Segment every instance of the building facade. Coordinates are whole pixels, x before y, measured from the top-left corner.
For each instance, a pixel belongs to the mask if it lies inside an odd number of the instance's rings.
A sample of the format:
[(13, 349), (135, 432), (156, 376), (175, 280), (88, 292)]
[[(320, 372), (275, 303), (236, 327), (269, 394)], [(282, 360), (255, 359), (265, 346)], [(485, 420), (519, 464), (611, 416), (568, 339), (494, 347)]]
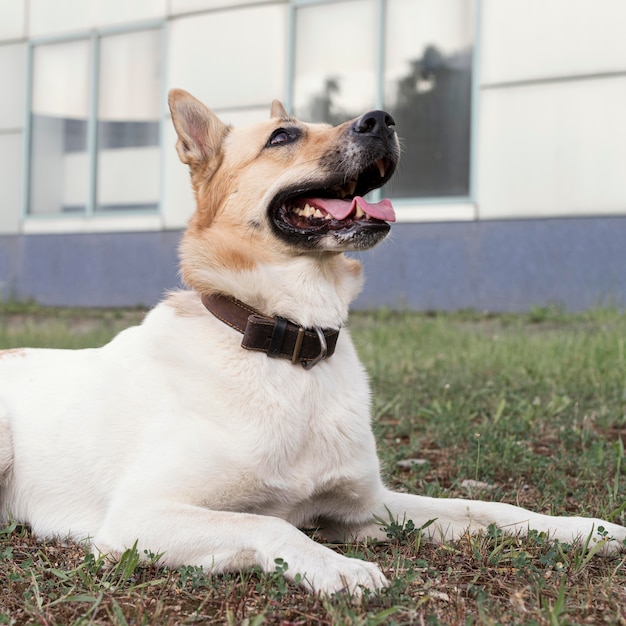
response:
[(90, 306), (153, 305), (165, 290), (177, 287), (176, 247), (194, 205), (185, 167), (179, 162), (165, 97), (171, 86), (192, 92), (227, 122), (239, 125), (267, 117), (272, 99), (279, 97), (290, 112), (307, 121), (339, 122), (379, 107), (392, 113), (404, 148), (401, 167), (383, 194), (392, 199), (398, 218), (389, 241), (361, 256), (366, 269), (366, 287), (354, 306), (362, 308), (521, 310), (555, 303), (576, 310), (601, 305), (626, 307), (626, 46), (622, 35), (626, 6), (621, 0), (289, 0), (4, 0), (0, 5), (0, 74), (3, 86), (0, 119), (0, 299), (32, 299), (44, 304)]

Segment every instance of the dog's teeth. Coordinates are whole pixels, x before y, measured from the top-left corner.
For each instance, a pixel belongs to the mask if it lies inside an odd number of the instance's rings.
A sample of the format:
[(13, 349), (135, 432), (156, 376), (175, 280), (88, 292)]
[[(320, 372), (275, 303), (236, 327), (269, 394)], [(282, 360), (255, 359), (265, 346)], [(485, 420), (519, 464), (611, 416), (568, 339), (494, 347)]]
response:
[(355, 218), (358, 219), (362, 218), (366, 214), (358, 204), (356, 204), (356, 207)]
[(301, 217), (308, 218), (313, 217), (321, 219), (329, 216), (323, 213), (320, 209), (312, 206), (307, 202), (303, 207), (296, 206), (292, 208), (292, 212)]
[(375, 164), (378, 168), (379, 172), (381, 178), (384, 178), (386, 170), (384, 161), (385, 160), (381, 159), (377, 161), (376, 160)]

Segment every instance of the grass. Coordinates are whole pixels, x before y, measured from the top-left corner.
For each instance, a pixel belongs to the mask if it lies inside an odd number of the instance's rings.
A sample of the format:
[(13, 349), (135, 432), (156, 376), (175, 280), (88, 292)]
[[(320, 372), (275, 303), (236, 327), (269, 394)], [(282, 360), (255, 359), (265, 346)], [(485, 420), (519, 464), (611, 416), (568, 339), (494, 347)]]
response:
[[(572, 315), (550, 307), (522, 315), (491, 316), (470, 312), (448, 314), (377, 313), (352, 315), (350, 325), (358, 350), (371, 376), (375, 427), (387, 482), (395, 488), (437, 496), (479, 497), (510, 502), (548, 513), (594, 515), (625, 524), (626, 483), (623, 460), (626, 431), (626, 316), (607, 309)], [(242, 624), (320, 625), (433, 624), (626, 624), (626, 574), (623, 555), (589, 558), (581, 546), (560, 545), (537, 533), (523, 539), (504, 537), (497, 528), (441, 546), (422, 542), (419, 530), (409, 522), (388, 526), (388, 543), (337, 546), (344, 553), (378, 562), (392, 582), (389, 588), (357, 605), (345, 597), (311, 597), (284, 580), (282, 562), (270, 576), (254, 571), (208, 578), (200, 568), (158, 569), (148, 556), (130, 550), (115, 567), (107, 569), (78, 545), (36, 541), (27, 528), (12, 524), (0, 531), (0, 624)], [(29, 306), (0, 305), (0, 347), (29, 345), (81, 347), (101, 344), (118, 330), (141, 318), (141, 312), (47, 310)]]

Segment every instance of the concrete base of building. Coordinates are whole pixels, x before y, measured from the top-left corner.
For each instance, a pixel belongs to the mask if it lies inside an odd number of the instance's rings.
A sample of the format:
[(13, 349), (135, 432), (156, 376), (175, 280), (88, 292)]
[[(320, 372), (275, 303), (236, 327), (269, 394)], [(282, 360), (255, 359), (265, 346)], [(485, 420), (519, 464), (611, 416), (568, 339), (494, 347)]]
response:
[[(376, 249), (357, 255), (365, 266), (366, 284), (362, 293), (354, 304), (354, 309), (371, 309), (383, 306), (396, 309), (431, 310), (471, 309), (498, 312), (527, 310), (537, 306), (558, 305), (568, 310), (582, 310), (604, 305), (626, 310), (626, 217), (598, 217), (593, 218), (544, 219), (445, 223), (404, 223), (393, 225), (391, 237)], [(44, 305), (87, 306), (152, 306), (169, 290), (180, 287), (177, 272), (177, 248), (181, 233), (177, 230), (147, 233), (38, 235), (0, 236), (0, 299), (33, 300)]]

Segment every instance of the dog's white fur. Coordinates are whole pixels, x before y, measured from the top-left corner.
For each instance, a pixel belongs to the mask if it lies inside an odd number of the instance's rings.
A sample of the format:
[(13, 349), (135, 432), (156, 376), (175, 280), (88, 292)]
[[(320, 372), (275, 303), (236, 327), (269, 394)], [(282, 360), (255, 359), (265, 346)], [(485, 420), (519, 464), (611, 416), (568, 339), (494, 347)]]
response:
[(317, 153), (343, 140), (340, 130), (293, 121), (304, 133), (301, 159), (291, 153), (286, 166), (276, 152), (261, 149), (269, 133), (286, 114), (276, 105), (272, 120), (248, 129), (226, 129), (203, 105), (179, 90), (170, 99), (182, 160), (190, 165), (198, 206), (181, 250), (183, 277), (194, 290), (173, 294), (149, 313), (141, 325), (124, 331), (103, 348), (72, 351), (29, 349), (0, 352), (0, 514), (29, 524), (37, 535), (89, 539), (96, 550), (115, 557), (133, 545), (160, 554), (167, 565), (195, 564), (216, 573), (257, 565), (272, 572), (279, 557), (288, 562), (287, 576), (302, 575), (305, 586), (319, 592), (381, 588), (387, 581), (377, 565), (343, 556), (309, 538), (297, 528), (316, 524), (330, 541), (382, 535), (377, 519), (412, 519), (417, 526), (436, 520), (423, 532), (440, 541), (495, 524), (511, 533), (526, 533), (530, 527), (567, 542), (592, 535), (602, 525), (618, 546), (626, 537), (625, 528), (598, 519), (547, 516), (502, 503), (424, 497), (389, 491), (382, 483), (370, 422), (368, 382), (346, 328), (342, 329), (334, 355), (311, 370), (240, 348), (241, 336), (207, 312), (199, 301), (198, 291), (224, 291), (270, 314), (280, 314), (304, 326), (339, 327), (347, 318), (348, 306), (361, 286), (360, 266), (337, 251), (298, 251), (280, 241), (266, 224), (268, 200), (286, 183), (315, 175)]

